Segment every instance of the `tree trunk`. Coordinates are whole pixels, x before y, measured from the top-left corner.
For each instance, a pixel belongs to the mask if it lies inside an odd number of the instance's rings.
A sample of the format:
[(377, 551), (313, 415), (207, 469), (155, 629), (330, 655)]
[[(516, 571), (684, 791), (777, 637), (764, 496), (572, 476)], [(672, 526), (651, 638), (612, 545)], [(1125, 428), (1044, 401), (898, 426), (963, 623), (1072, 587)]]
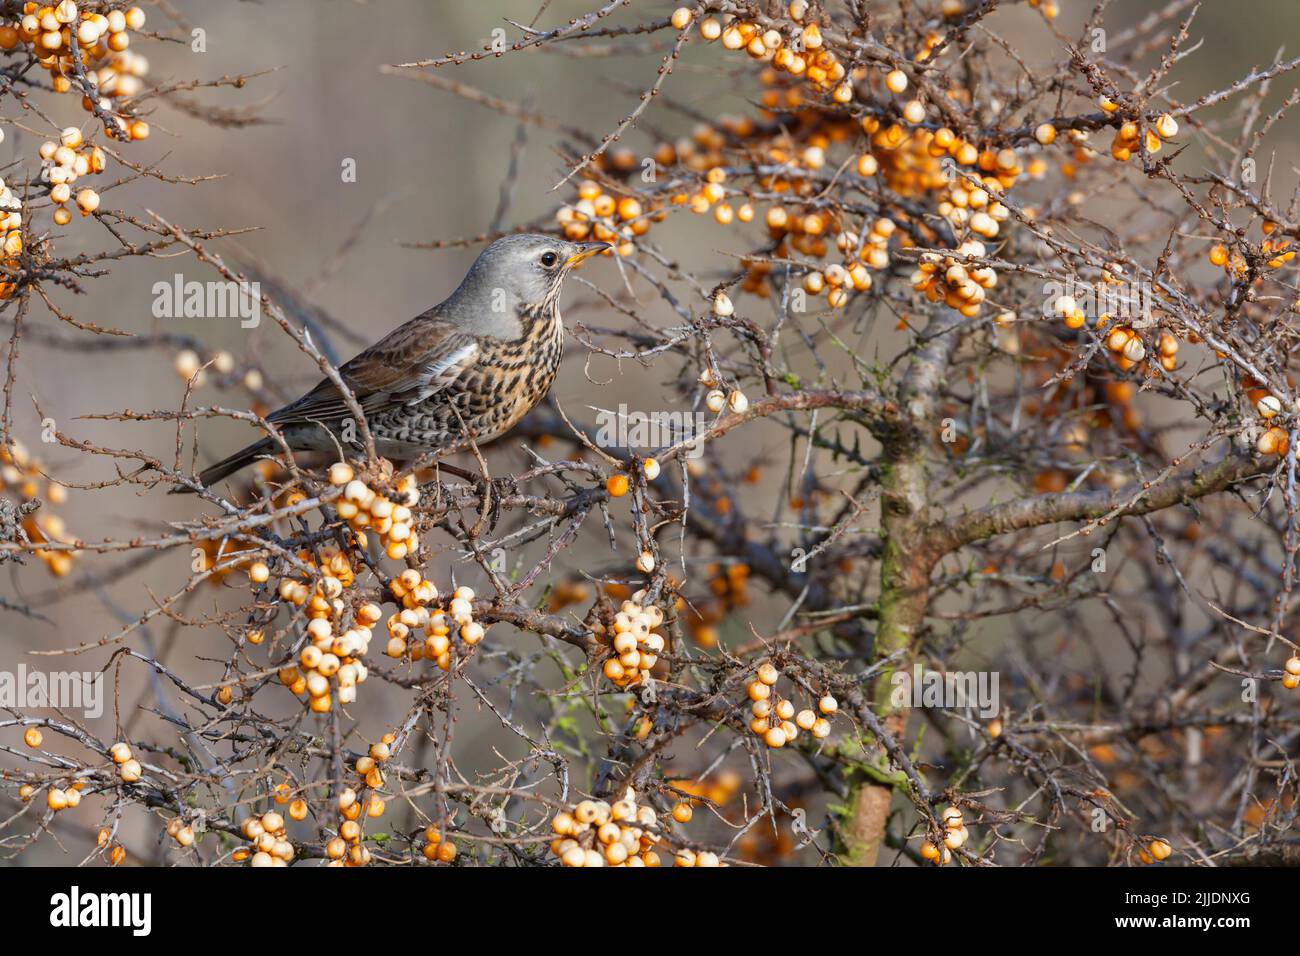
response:
[[(925, 459), (932, 452), (941, 423), (937, 408), (944, 380), (964, 319), (957, 313), (945, 310), (930, 321), (899, 389), (904, 418), (898, 433), (885, 437), (882, 455), (886, 465), (881, 477), (881, 586), (873, 657), (878, 661), (899, 653), (900, 657), (878, 675), (870, 694), (888, 732), (903, 745), (908, 713), (906, 702), (895, 705), (891, 700), (894, 673), (912, 668), (916, 640), (928, 609), (930, 575), (939, 556), (928, 535), (928, 501)], [(854, 781), (843, 829), (844, 851), (840, 859), (847, 865), (874, 866), (883, 843), (894, 789), (905, 777), (890, 768), (883, 751), (875, 762), (861, 768), (861, 778)]]

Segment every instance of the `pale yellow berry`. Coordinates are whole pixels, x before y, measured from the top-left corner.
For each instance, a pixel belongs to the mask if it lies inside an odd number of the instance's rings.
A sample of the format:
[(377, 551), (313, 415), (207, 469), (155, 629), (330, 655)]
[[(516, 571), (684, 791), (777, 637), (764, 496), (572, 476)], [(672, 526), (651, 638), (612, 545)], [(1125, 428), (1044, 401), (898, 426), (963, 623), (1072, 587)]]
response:
[(201, 366), (201, 361), (198, 355), (192, 350), (187, 349), (178, 353), (174, 361), (174, 370), (182, 379), (189, 380), (197, 374)]
[(1128, 341), (1124, 347), (1123, 352), (1124, 357), (1133, 362), (1139, 362), (1143, 360), (1146, 354), (1146, 349), (1139, 337), (1135, 336)]
[(1077, 301), (1071, 296), (1067, 295), (1062, 295), (1054, 300), (1053, 305), (1053, 310), (1056, 315), (1063, 317), (1071, 316), (1078, 311)]

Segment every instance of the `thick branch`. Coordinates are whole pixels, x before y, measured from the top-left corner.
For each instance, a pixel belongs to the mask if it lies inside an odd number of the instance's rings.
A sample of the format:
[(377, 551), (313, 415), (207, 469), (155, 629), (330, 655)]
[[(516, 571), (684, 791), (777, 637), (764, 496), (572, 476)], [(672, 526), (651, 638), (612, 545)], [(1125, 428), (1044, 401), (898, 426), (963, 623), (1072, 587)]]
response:
[(1013, 500), (979, 509), (952, 520), (930, 526), (926, 534), (944, 554), (978, 540), (1058, 522), (1089, 520), (1101, 525), (1115, 517), (1146, 514), (1219, 492), (1267, 473), (1270, 469), (1256, 456), (1232, 455), (1209, 467), (1192, 468), (1160, 482), (1130, 485), (1118, 491), (1104, 489), (1055, 493)]

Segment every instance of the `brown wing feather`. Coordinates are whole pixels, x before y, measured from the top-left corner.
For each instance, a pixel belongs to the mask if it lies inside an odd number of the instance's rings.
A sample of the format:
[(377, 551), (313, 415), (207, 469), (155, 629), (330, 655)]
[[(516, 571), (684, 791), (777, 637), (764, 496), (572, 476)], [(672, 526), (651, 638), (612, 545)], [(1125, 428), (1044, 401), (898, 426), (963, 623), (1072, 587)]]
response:
[[(363, 411), (369, 416), (407, 403), (421, 400), (447, 387), (478, 358), (479, 348), (476, 338), (441, 320), (422, 315), (404, 324), (339, 368), (340, 376), (353, 392)], [(330, 421), (347, 417), (352, 414), (332, 381), (324, 379), (303, 397), (269, 415), (267, 420), (276, 424), (307, 421)]]

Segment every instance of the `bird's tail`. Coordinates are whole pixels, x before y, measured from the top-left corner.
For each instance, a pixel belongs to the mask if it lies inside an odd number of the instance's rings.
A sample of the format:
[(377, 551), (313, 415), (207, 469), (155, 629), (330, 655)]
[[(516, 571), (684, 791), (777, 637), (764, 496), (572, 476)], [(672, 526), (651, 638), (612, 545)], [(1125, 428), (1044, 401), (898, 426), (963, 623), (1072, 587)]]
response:
[[(205, 487), (210, 487), (250, 464), (257, 458), (272, 451), (277, 446), (267, 437), (246, 447), (226, 458), (204, 469), (199, 475), (199, 482)], [(172, 488), (171, 493), (191, 493), (192, 489), (185, 487)]]

